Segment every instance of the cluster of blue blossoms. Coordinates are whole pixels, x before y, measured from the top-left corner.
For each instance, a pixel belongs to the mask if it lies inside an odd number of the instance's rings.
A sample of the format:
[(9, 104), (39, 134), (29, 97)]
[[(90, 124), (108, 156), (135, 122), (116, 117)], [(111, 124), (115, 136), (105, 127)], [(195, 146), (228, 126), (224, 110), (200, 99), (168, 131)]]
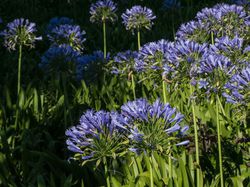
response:
[[(200, 94), (204, 93), (208, 96), (215, 94), (220, 94), (226, 97), (226, 100), (231, 103), (238, 104), (248, 103), (245, 101), (249, 96), (249, 80), (246, 72), (249, 71), (250, 58), (249, 53), (249, 37), (245, 34), (250, 32), (250, 27), (249, 23), (250, 15), (242, 6), (222, 4), (219, 4), (211, 8), (206, 8), (197, 13), (196, 17), (199, 21), (191, 21), (181, 26), (176, 35), (176, 40), (172, 42), (166, 40), (162, 40), (145, 44), (132, 59), (130, 56), (123, 58), (124, 65), (116, 60), (113, 61), (112, 73), (119, 74), (123, 74), (132, 71), (144, 76), (143, 80), (150, 78), (157, 78), (161, 80), (162, 77), (166, 78), (176, 87), (181, 87), (185, 83), (189, 83), (199, 88)], [(234, 28), (222, 29), (221, 25), (227, 24), (227, 27), (232, 27)], [(230, 18), (231, 24), (226, 22)], [(243, 85), (240, 81), (245, 80)]]
[(188, 145), (189, 140), (184, 140), (187, 129), (188, 131), (188, 126), (182, 125), (184, 116), (178, 112), (168, 104), (164, 104), (157, 100), (151, 105), (146, 99), (136, 99), (138, 100), (128, 102), (121, 107), (121, 112), (109, 112), (101, 111), (95, 112), (91, 110), (86, 111), (81, 117), (79, 125), (72, 127), (66, 131), (68, 149), (76, 154), (71, 159), (80, 161), (87, 160), (95, 160), (104, 157), (114, 157), (123, 155), (129, 151), (139, 154), (143, 152), (146, 154), (153, 152), (157, 152), (161, 154), (168, 154), (170, 149), (174, 146)]

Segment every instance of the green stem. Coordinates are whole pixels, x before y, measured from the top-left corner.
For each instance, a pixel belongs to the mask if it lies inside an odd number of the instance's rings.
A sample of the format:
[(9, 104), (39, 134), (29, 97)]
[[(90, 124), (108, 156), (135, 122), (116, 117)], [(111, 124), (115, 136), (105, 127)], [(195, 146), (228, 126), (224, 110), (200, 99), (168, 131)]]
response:
[(151, 153), (150, 162), (150, 187), (154, 187), (153, 173), (153, 153)]
[(106, 183), (107, 187), (110, 187), (110, 181), (108, 171), (108, 169), (106, 157), (104, 157), (103, 160), (105, 172)]
[(104, 55), (104, 59), (106, 59), (107, 50), (106, 52), (107, 49), (106, 42), (106, 23), (107, 22), (103, 21), (103, 41)]
[(139, 51), (141, 47), (140, 40), (140, 30), (138, 28), (137, 33), (137, 41), (138, 45), (138, 49)]
[[(65, 130), (67, 127), (68, 123), (67, 112), (67, 108), (69, 111), (69, 104), (68, 95), (66, 81), (66, 77), (65, 73), (62, 73), (62, 81), (63, 85), (64, 99), (64, 116)], [(72, 119), (70, 114), (69, 112), (70, 124), (72, 124)]]
[(133, 73), (131, 75), (132, 87), (134, 100), (136, 100), (135, 86), (134, 76)]
[(214, 34), (215, 33), (211, 32), (211, 42), (213, 46), (214, 44)]
[(16, 111), (15, 126), (16, 131), (18, 127), (19, 113), (19, 97), (21, 85), (21, 70), (22, 54), (22, 45), (19, 45), (19, 50), (18, 65), (18, 74), (17, 89), (17, 98)]
[[(196, 167), (197, 181), (197, 186), (199, 186), (200, 182), (200, 168), (199, 153), (199, 148), (198, 133), (198, 129), (196, 121), (195, 108), (195, 102), (192, 98), (191, 102), (192, 108), (193, 121), (194, 127), (195, 139), (195, 143), (196, 157), (197, 169)], [(193, 93), (193, 89), (191, 83), (190, 86), (190, 91), (191, 97)]]
[(166, 88), (166, 84), (164, 80), (164, 79), (163, 77), (162, 84), (163, 98), (164, 103), (166, 104), (167, 102), (167, 95)]
[(220, 129), (221, 131), (220, 127), (219, 116), (219, 97), (220, 96), (216, 95), (216, 120), (217, 128), (218, 144), (219, 160), (220, 175), (221, 187), (224, 187), (223, 173), (222, 162), (222, 157), (221, 144), (220, 133), (221, 135)]
[(22, 45), (19, 46), (19, 51), (18, 66), (18, 77), (17, 90), (17, 94), (18, 96), (20, 91), (21, 77), (21, 68), (22, 54)]

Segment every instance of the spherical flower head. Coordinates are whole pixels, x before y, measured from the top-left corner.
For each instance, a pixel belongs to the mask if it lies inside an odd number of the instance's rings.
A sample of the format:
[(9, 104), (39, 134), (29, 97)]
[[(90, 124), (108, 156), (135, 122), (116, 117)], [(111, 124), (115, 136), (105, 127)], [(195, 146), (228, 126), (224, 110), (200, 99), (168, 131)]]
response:
[(183, 121), (184, 116), (178, 112), (168, 104), (163, 104), (160, 100), (156, 100), (152, 105), (147, 100), (143, 99), (136, 99), (138, 100), (128, 102), (121, 107), (121, 112), (127, 119), (124, 124), (129, 130), (129, 134), (128, 138), (130, 139), (130, 150), (134, 152), (142, 152), (146, 151), (148, 153), (155, 151), (166, 155), (170, 148), (180, 142), (180, 137), (185, 134), (184, 131), (188, 130), (187, 126), (181, 127), (181, 124)]
[(234, 64), (230, 61), (230, 59), (222, 55), (215, 54), (211, 53), (208, 53), (204, 55), (203, 56), (198, 69), (198, 74), (196, 78), (196, 82), (198, 83), (199, 91), (201, 94), (206, 93), (206, 97), (210, 97), (210, 94), (216, 94), (221, 95), (224, 90), (224, 88), (223, 88), (225, 84), (230, 78), (234, 72), (236, 68)]
[(7, 24), (7, 28), (3, 31), (0, 34), (1, 35), (4, 37), (4, 46), (9, 50), (16, 50), (16, 47), (19, 46), (26, 46), (30, 48), (34, 48), (36, 39), (37, 40), (41, 40), (41, 37), (36, 37), (35, 33), (36, 31), (36, 27), (35, 23), (29, 22), (29, 20), (27, 19), (22, 18), (18, 19), (15, 19), (14, 21)]
[(179, 82), (180, 87), (185, 82), (190, 83), (191, 79), (197, 75), (197, 71), (200, 61), (205, 53), (207, 53), (208, 49), (208, 45), (206, 43), (204, 44), (199, 44), (193, 41), (187, 40), (179, 40), (174, 43), (174, 50), (169, 55), (169, 62), (165, 64), (163, 68), (164, 70), (163, 74), (167, 77), (175, 82)]
[(92, 3), (90, 9), (90, 15), (91, 13), (90, 21), (93, 23), (100, 23), (108, 21), (113, 22), (115, 22), (117, 20), (116, 9), (117, 11), (116, 5), (113, 1), (109, 0), (103, 0), (105, 1), (100, 0), (95, 3)]
[(74, 20), (67, 17), (53, 17), (55, 18), (51, 18), (48, 25), (47, 26), (46, 33), (48, 34), (56, 27), (60, 25), (72, 25), (74, 24)]
[(55, 72), (65, 72), (72, 73), (72, 71), (75, 72), (75, 67), (78, 62), (79, 56), (80, 58), (80, 53), (74, 50), (71, 46), (67, 45), (62, 45), (60, 46), (53, 46), (48, 49), (44, 54), (41, 59), (41, 64), (40, 62), (39, 66), (47, 71), (52, 73)]
[(241, 37), (247, 37), (247, 33), (249, 32), (249, 24), (250, 26), (249, 16), (242, 6), (223, 4), (218, 4), (211, 8), (205, 8), (198, 12), (196, 18), (201, 22), (202, 22), (205, 27), (207, 27), (207, 32), (209, 33), (213, 33), (215, 38), (224, 36), (228, 35), (229, 37), (233, 37), (238, 34)]
[[(96, 69), (96, 64), (99, 62), (103, 62), (104, 60), (104, 56), (102, 51), (98, 50), (99, 51), (94, 51), (93, 54), (82, 55), (77, 58), (77, 68), (76, 66), (77, 79), (79, 80), (83, 79), (84, 73), (85, 75), (88, 70), (89, 72), (89, 67), (93, 64)], [(110, 59), (110, 53), (107, 53), (106, 61)]]
[(86, 33), (83, 29), (82, 32), (80, 26), (76, 25), (70, 25), (66, 24), (64, 25), (60, 25), (54, 28), (48, 35), (49, 40), (51, 41), (52, 45), (56, 45), (58, 46), (66, 44), (66, 45), (70, 45), (74, 50), (81, 51), (83, 50), (83, 43), (84, 43), (86, 39), (85, 36)]
[(230, 80), (224, 85), (225, 90), (222, 95), (226, 98), (227, 102), (231, 103), (245, 106), (246, 105), (250, 102), (249, 96), (250, 90), (250, 64), (248, 64), (248, 66), (244, 68), (239, 72), (234, 74)]
[(134, 59), (137, 57), (138, 53), (139, 52), (128, 50), (124, 52), (120, 52), (115, 55), (113, 59), (110, 63), (111, 67), (111, 72), (112, 74), (116, 74), (128, 76), (128, 74), (134, 71)]
[(136, 71), (141, 72), (147, 72), (148, 75), (157, 75), (155, 74), (161, 75), (163, 65), (167, 63), (168, 63), (170, 54), (175, 52), (174, 51), (174, 43), (163, 39), (156, 42), (152, 42), (148, 43), (141, 47), (138, 56), (135, 61), (135, 67)]
[(68, 145), (68, 149), (74, 153), (74, 155), (71, 159), (80, 161), (82, 164), (86, 161), (95, 160), (100, 160), (105, 157), (115, 157), (120, 155), (126, 148), (124, 142), (125, 138), (124, 134), (125, 128), (121, 124), (117, 124), (115, 121), (116, 118), (119, 118), (119, 114), (115, 112), (110, 112), (100, 111), (96, 112), (92, 110), (88, 110), (81, 116), (79, 125), (72, 127), (65, 132), (67, 139), (66, 144)]
[(146, 7), (139, 6), (137, 5), (138, 6), (134, 6), (130, 9), (127, 9), (125, 13), (122, 14), (122, 16), (123, 22), (126, 27), (127, 30), (131, 30), (132, 32), (135, 30), (139, 30), (143, 28), (150, 30), (153, 24), (153, 20), (157, 18), (156, 17), (153, 13), (152, 10)]

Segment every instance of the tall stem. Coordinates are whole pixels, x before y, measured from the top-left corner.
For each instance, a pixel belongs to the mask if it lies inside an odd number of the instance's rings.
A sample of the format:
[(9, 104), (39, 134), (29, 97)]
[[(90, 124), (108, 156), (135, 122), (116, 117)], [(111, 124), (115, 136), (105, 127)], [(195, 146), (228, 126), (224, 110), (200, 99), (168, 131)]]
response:
[[(166, 88), (167, 90), (166, 86), (165, 79), (164, 81), (165, 77), (163, 75), (162, 78), (162, 88), (163, 100), (166, 105), (167, 101), (167, 93)], [(169, 175), (170, 181), (172, 177), (172, 162), (171, 157), (171, 153), (170, 151), (168, 158), (168, 162), (169, 166), (168, 164)]]
[[(193, 121), (194, 127), (195, 138), (195, 142), (196, 158), (197, 167), (196, 171), (197, 177), (196, 175), (197, 179), (197, 185), (196, 183), (197, 187), (200, 183), (200, 167), (199, 154), (199, 150), (198, 135), (198, 129), (196, 121), (195, 108), (195, 102), (193, 99), (191, 100), (192, 110)], [(193, 93), (193, 89), (191, 83), (190, 85), (190, 95), (191, 97)]]
[(131, 75), (132, 87), (134, 100), (136, 100), (135, 86), (134, 76), (133, 73)]
[(150, 162), (150, 187), (154, 187), (153, 173), (153, 167), (154, 169), (153, 164), (153, 153), (151, 153)]
[(107, 52), (106, 49), (107, 51), (106, 47), (107, 49), (106, 42), (106, 23), (104, 19), (103, 24), (103, 46), (104, 50), (103, 48), (104, 54), (104, 59), (106, 59)]
[(104, 157), (103, 160), (105, 172), (106, 183), (107, 187), (110, 187), (110, 181), (108, 171), (108, 169), (106, 157)]
[(220, 133), (221, 135), (220, 129), (221, 131), (220, 127), (219, 116), (219, 97), (220, 96), (216, 95), (216, 119), (217, 129), (218, 145), (219, 161), (220, 175), (221, 187), (224, 187), (223, 173), (222, 162), (222, 157), (221, 144)]
[(21, 77), (21, 69), (22, 55), (22, 45), (19, 45), (19, 50), (18, 65), (18, 77), (17, 90), (17, 94), (18, 96), (20, 91)]
[(141, 47), (140, 40), (140, 31), (141, 30), (137, 29), (137, 41), (138, 45), (138, 49), (139, 51)]

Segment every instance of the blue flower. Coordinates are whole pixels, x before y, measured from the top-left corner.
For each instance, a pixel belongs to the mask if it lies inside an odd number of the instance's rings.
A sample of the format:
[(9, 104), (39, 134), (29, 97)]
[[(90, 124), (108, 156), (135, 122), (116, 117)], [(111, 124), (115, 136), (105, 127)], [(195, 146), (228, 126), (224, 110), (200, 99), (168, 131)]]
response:
[(134, 64), (134, 59), (137, 57), (138, 53), (139, 52), (133, 51), (128, 50), (124, 52), (120, 52), (115, 55), (117, 56), (114, 56), (112, 63), (111, 62), (112, 68), (111, 73), (115, 74), (128, 75), (132, 70), (133, 72)]
[(121, 107), (121, 111), (122, 115), (128, 119), (124, 124), (127, 128), (129, 132), (130, 146), (130, 151), (138, 153), (146, 151), (147, 152), (156, 151), (165, 154), (168, 152), (171, 146), (176, 144), (185, 133), (188, 127), (183, 128), (182, 129), (180, 125), (183, 121), (184, 116), (178, 112), (168, 104), (164, 104), (157, 100), (152, 104), (148, 103), (148, 101), (144, 99), (136, 99), (138, 100), (128, 102)]
[(163, 65), (169, 61), (169, 57), (174, 53), (174, 44), (171, 42), (163, 39), (156, 42), (152, 42), (148, 43), (141, 47), (140, 52), (139, 50), (138, 56), (135, 61), (135, 69), (139, 72), (145, 71), (150, 72), (151, 70), (155, 71), (158, 70), (162, 70)]
[(132, 31), (144, 28), (150, 30), (153, 24), (153, 20), (157, 17), (153, 14), (152, 10), (146, 7), (139, 6), (137, 5), (138, 6), (134, 6), (130, 9), (127, 9), (125, 13), (122, 14), (122, 16), (123, 22), (126, 27), (127, 30), (132, 30)]
[(67, 17), (53, 17), (55, 18), (51, 18), (48, 25), (47, 24), (46, 32), (49, 33), (55, 28), (60, 25), (73, 25), (74, 23), (73, 19), (71, 19)]
[(225, 91), (223, 92), (223, 96), (226, 98), (227, 102), (235, 104), (241, 104), (246, 105), (250, 100), (249, 101), (250, 85), (250, 64), (248, 64), (248, 66), (242, 69), (239, 73), (235, 73), (229, 81), (224, 85)]
[(22, 18), (18, 19), (15, 19), (14, 21), (7, 24), (7, 28), (3, 31), (0, 34), (1, 35), (4, 37), (4, 46), (10, 50), (16, 50), (16, 46), (21, 46), (19, 45), (26, 46), (32, 48), (34, 48), (35, 45), (34, 44), (36, 40), (40, 40), (43, 38), (39, 37), (36, 37), (34, 33), (36, 32), (36, 24), (28, 21), (30, 20), (27, 19)]
[(90, 20), (92, 23), (97, 22), (104, 22), (108, 21), (115, 22), (117, 20), (117, 16), (115, 12), (116, 12), (116, 5), (113, 1), (109, 0), (106, 0), (102, 1), (100, 0), (95, 3), (92, 3), (90, 9), (90, 13), (91, 15)]
[(198, 83), (199, 87), (199, 92), (203, 92), (203, 91), (207, 92), (206, 96), (211, 96), (207, 93), (210, 93), (212, 94), (214, 91), (217, 95), (222, 93), (224, 89), (223, 87), (225, 83), (229, 80), (232, 75), (236, 70), (236, 66), (230, 61), (230, 59), (222, 55), (207, 53), (208, 54), (204, 54), (197, 72), (196, 82)]
[(78, 25), (70, 25), (66, 24), (64, 25), (60, 25), (54, 28), (48, 35), (49, 40), (52, 42), (52, 45), (57, 45), (59, 46), (65, 44), (69, 45), (75, 50), (79, 51), (83, 50), (83, 42), (85, 42), (86, 38), (83, 36), (86, 34), (84, 30), (82, 32)]
[(116, 125), (113, 121), (119, 114), (115, 112), (110, 112), (100, 111), (96, 112), (92, 110), (88, 110), (81, 116), (79, 125), (71, 127), (70, 129), (66, 130), (65, 134), (67, 137), (66, 143), (70, 151), (74, 153), (73, 159), (82, 162), (86, 160), (95, 160), (100, 159), (104, 157), (113, 157), (123, 152), (126, 148), (123, 142), (125, 139), (124, 133), (124, 129)]
[[(72, 71), (72, 68), (69, 68), (71, 65), (75, 67), (79, 59), (80, 55), (80, 53), (79, 53), (72, 48), (71, 46), (67, 45), (62, 45), (60, 46), (53, 46), (47, 50), (44, 54), (41, 59), (41, 63), (39, 65), (40, 67), (48, 70), (49, 71), (53, 72), (53, 71), (57, 72), (64, 71), (68, 72)], [(74, 70), (75, 72), (75, 68), (73, 68)]]

